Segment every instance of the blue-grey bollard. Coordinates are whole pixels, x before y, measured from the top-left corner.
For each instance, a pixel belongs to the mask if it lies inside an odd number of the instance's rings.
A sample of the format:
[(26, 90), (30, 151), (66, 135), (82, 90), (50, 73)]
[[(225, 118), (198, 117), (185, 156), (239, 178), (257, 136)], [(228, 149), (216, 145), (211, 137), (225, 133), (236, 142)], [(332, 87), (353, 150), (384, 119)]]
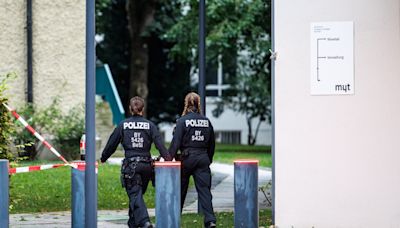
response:
[(76, 162), (77, 168), (72, 168), (71, 173), (71, 204), (72, 228), (85, 228), (85, 162)]
[(2, 159), (0, 159), (0, 227), (3, 228), (8, 228), (9, 226), (9, 165), (8, 160)]
[(234, 222), (235, 228), (243, 227), (250, 228), (257, 228), (259, 223), (258, 196), (258, 160), (238, 160), (234, 162)]
[(181, 198), (181, 162), (155, 162), (155, 177), (156, 181), (155, 185), (156, 191), (156, 228), (180, 228)]

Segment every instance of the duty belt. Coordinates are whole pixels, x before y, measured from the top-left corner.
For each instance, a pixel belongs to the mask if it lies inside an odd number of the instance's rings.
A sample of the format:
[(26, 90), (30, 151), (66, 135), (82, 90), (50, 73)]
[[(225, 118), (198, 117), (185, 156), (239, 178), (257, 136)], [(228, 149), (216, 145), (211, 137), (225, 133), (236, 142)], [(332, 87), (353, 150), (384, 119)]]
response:
[(186, 157), (184, 156), (194, 155), (207, 154), (207, 151), (205, 150), (186, 150), (182, 152), (182, 156)]
[[(150, 163), (152, 162), (152, 158), (150, 157), (143, 157), (137, 156), (135, 157), (125, 158), (121, 167), (121, 179), (122, 187), (125, 187), (126, 183), (125, 184), (125, 179), (130, 179), (128, 180), (137, 181), (134, 183), (141, 185), (141, 179), (139, 183), (137, 180), (131, 180), (134, 179), (136, 172), (136, 168), (138, 164), (138, 163), (142, 162), (146, 163)], [(125, 173), (126, 166), (127, 167), (131, 168), (129, 173)]]
[(152, 162), (152, 158), (150, 157), (142, 157), (139, 156), (135, 157), (125, 158), (124, 160), (128, 162)]

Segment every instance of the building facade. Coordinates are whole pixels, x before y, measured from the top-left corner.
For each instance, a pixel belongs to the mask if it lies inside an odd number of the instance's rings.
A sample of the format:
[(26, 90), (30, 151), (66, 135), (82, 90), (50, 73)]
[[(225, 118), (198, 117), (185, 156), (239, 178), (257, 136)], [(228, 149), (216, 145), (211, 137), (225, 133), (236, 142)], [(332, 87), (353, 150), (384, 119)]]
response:
[[(85, 1), (75, 0), (54, 1), (48, 0), (32, 1), (32, 19), (31, 23), (32, 33), (32, 91), (33, 103), (41, 107), (49, 105), (56, 96), (60, 98), (64, 109), (67, 110), (76, 105), (84, 103), (85, 93)], [(10, 82), (8, 92), (11, 107), (20, 107), (26, 104), (28, 89), (27, 70), (28, 40), (27, 33), (29, 26), (27, 1), (0, 0), (0, 81), (6, 73), (14, 72), (19, 76)]]
[[(213, 125), (214, 130), (216, 139), (216, 142), (224, 144), (247, 144), (248, 132), (248, 127), (246, 121), (246, 117), (242, 114), (236, 112), (230, 109), (225, 110), (219, 117), (213, 117), (212, 112), (216, 107), (216, 98), (212, 97), (206, 97), (206, 108), (207, 116), (210, 120)], [(260, 128), (256, 140), (256, 145), (271, 145), (272, 133), (272, 126), (268, 122), (264, 121), (260, 124)], [(160, 129), (164, 136), (165, 141), (169, 142), (172, 140), (174, 124), (165, 123), (160, 125)], [(257, 121), (253, 120), (253, 128), (255, 128)]]
[[(225, 70), (221, 56), (219, 56), (218, 59), (217, 64), (208, 64), (206, 78), (206, 115), (210, 120), (213, 125), (216, 139), (216, 142), (224, 144), (247, 144), (249, 134), (247, 120), (245, 115), (228, 108), (224, 108), (224, 111), (217, 117), (213, 115), (213, 111), (216, 110), (218, 104), (224, 92), (230, 88), (230, 84), (224, 81), (229, 81), (229, 77), (234, 77), (236, 73), (237, 69), (232, 67)], [(267, 119), (261, 122), (256, 139), (256, 145), (272, 145), (272, 126)], [(169, 142), (172, 140), (174, 124), (161, 124), (160, 128), (164, 135), (165, 141)], [(255, 117), (252, 121), (252, 131), (253, 137), (259, 120)], [(191, 79), (193, 85), (197, 83), (198, 77), (198, 73), (193, 73)], [(237, 58), (245, 58), (249, 56), (245, 53), (239, 53)], [(236, 68), (238, 63), (234, 60)]]

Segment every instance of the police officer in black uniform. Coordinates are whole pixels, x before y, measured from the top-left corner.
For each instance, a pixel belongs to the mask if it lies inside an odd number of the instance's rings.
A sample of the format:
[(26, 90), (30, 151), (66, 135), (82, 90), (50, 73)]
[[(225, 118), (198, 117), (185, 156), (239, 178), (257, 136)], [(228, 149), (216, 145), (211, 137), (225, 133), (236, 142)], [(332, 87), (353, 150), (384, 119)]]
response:
[(204, 221), (205, 227), (216, 227), (216, 218), (214, 213), (212, 204), (211, 185), (211, 172), (209, 167), (213, 158), (215, 146), (215, 140), (213, 128), (209, 119), (200, 113), (200, 98), (198, 94), (191, 92), (185, 98), (185, 105), (182, 117), (177, 120), (175, 131), (169, 150), (170, 155), (174, 157), (179, 149), (181, 153), (182, 168), (181, 173), (181, 208), (183, 208), (184, 202), (187, 192), (190, 176), (193, 175), (198, 195), (199, 201), (204, 213)]
[(157, 127), (150, 121), (143, 117), (144, 101), (141, 97), (133, 97), (130, 101), (130, 109), (132, 116), (119, 124), (112, 133), (102, 153), (101, 160), (104, 163), (115, 151), (120, 142), (125, 150), (125, 157), (121, 169), (121, 178), (122, 184), (125, 188), (129, 198), (129, 218), (128, 225), (130, 228), (135, 227), (153, 227), (150, 222), (149, 217), (145, 203), (143, 199), (143, 195), (146, 191), (150, 179), (153, 171), (150, 150), (152, 142), (154, 142), (162, 157), (166, 160), (171, 160), (167, 150), (164, 145)]

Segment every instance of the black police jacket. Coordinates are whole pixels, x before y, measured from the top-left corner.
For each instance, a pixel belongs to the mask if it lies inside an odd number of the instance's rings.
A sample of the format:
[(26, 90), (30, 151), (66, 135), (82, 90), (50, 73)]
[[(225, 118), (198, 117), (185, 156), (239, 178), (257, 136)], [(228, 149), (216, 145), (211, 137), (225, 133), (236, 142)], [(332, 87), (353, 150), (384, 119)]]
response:
[(167, 150), (164, 145), (163, 141), (159, 132), (155, 124), (141, 116), (135, 115), (119, 123), (119, 125), (115, 128), (108, 141), (102, 153), (101, 161), (104, 162), (114, 153), (119, 143), (121, 143), (125, 151), (125, 158), (138, 157), (151, 157), (150, 150), (152, 142), (154, 142), (156, 147), (159, 151), (162, 157), (166, 160), (171, 160)]
[(211, 123), (208, 118), (198, 113), (194, 112), (190, 112), (177, 120), (176, 126), (174, 134), (169, 150), (169, 153), (173, 158), (179, 148), (182, 154), (188, 154), (198, 152), (203, 152), (207, 153), (211, 163), (213, 158), (215, 147), (215, 139), (213, 127)]

